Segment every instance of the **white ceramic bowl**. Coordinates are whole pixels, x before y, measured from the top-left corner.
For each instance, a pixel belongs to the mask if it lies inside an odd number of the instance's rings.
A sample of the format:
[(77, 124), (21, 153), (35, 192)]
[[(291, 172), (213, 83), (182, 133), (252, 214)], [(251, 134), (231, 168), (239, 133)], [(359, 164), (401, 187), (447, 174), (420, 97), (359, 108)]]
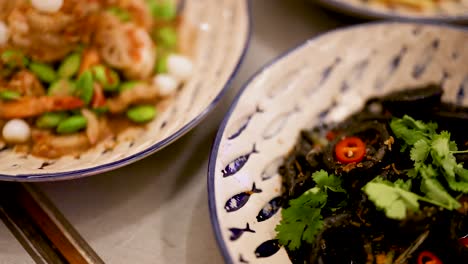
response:
[(361, 107), (367, 98), (410, 87), (414, 87), (430, 83), (441, 83), (445, 91), (443, 100), (468, 105), (468, 51), (468, 33), (465, 29), (441, 25), (388, 22), (362, 25), (335, 30), (310, 40), (277, 59), (257, 73), (239, 94), (218, 132), (210, 158), (208, 184), (211, 219), (224, 259), (229, 263), (264, 263), (273, 264), (290, 262), (285, 249), (279, 246), (275, 239), (275, 227), (280, 221), (281, 213), (275, 199), (281, 195), (281, 179), (277, 172), (283, 156), (292, 149), (298, 137), (300, 130), (314, 127), (322, 120), (326, 121), (337, 116), (335, 110), (340, 108), (349, 114)]
[(185, 23), (195, 26), (197, 31), (195, 51), (193, 56), (195, 65), (193, 77), (187, 81), (180, 93), (178, 93), (167, 109), (145, 128), (129, 131), (120, 135), (117, 139), (117, 144), (112, 151), (106, 151), (103, 143), (79, 156), (79, 158), (67, 156), (54, 160), (43, 159), (29, 155), (20, 154), (8, 149), (0, 148), (0, 180), (15, 181), (50, 181), (71, 179), (96, 174), (123, 166), (145, 157), (163, 148), (183, 135), (200, 122), (214, 107), (228, 87), (236, 72), (246, 51), (250, 32), (249, 3), (245, 0), (185, 0), (183, 4), (182, 13)]
[(334, 10), (343, 13), (362, 18), (371, 19), (401, 19), (425, 21), (433, 21), (455, 23), (465, 24), (468, 23), (468, 0), (450, 1), (442, 1), (435, 10), (426, 10), (420, 11), (407, 8), (390, 8), (387, 6), (380, 4), (370, 4), (364, 0), (309, 0), (318, 3), (326, 7)]

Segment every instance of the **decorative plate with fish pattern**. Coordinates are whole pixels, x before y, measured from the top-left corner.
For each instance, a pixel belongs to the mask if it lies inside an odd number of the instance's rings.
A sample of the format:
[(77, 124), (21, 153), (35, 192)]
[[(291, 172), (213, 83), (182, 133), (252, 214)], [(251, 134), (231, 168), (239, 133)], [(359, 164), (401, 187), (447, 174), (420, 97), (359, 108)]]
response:
[(174, 99), (162, 113), (144, 128), (132, 129), (118, 135), (115, 141), (115, 145), (110, 151), (103, 143), (96, 146), (79, 156), (66, 156), (53, 160), (45, 159), (26, 154), (18, 153), (0, 144), (0, 180), (15, 181), (45, 181), (64, 180), (87, 176), (111, 170), (129, 164), (147, 156), (163, 148), (183, 135), (200, 122), (214, 107), (226, 90), (238, 69), (246, 51), (250, 34), (249, 2), (244, 0), (186, 0), (182, 2), (182, 13), (185, 23), (195, 26), (197, 31), (196, 42), (193, 58), (195, 67), (194, 73)]
[(336, 11), (361, 18), (372, 19), (404, 19), (426, 21), (432, 21), (467, 24), (468, 22), (468, 0), (448, 0), (440, 1), (430, 8), (420, 9), (403, 5), (397, 6), (395, 5), (383, 4), (384, 1), (356, 0), (311, 0), (311, 2), (316, 2), (326, 7)]
[(277, 171), (282, 159), (295, 144), (300, 130), (310, 128), (339, 116), (335, 111), (351, 113), (361, 108), (367, 98), (410, 87), (416, 87), (431, 83), (440, 83), (445, 91), (443, 100), (468, 105), (468, 52), (468, 30), (451, 26), (395, 22), (362, 25), (336, 30), (313, 39), (294, 49), (260, 70), (243, 89), (237, 97), (218, 132), (210, 158), (208, 183), (211, 220), (222, 252), (227, 263), (290, 263), (286, 251), (275, 238), (275, 226), (279, 223), (281, 215), (281, 179)]

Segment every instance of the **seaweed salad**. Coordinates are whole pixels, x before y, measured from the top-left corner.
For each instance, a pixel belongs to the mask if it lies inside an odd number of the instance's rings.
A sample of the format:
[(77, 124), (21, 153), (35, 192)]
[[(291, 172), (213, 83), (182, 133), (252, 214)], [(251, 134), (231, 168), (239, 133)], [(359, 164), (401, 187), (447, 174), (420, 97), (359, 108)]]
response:
[(435, 84), (391, 93), (384, 96), (369, 99), (361, 110), (337, 124), (322, 124), (310, 130), (302, 131), (295, 146), (288, 154), (279, 170), (282, 176), (283, 200), (282, 220), (276, 227), (277, 237), (280, 243), (284, 245), (293, 263), (312, 263), (335, 264), (347, 263), (382, 264), (392, 263), (431, 264), (468, 263), (468, 170), (462, 166), (468, 159), (468, 139), (466, 135), (468, 112), (466, 108), (441, 101), (443, 89)]

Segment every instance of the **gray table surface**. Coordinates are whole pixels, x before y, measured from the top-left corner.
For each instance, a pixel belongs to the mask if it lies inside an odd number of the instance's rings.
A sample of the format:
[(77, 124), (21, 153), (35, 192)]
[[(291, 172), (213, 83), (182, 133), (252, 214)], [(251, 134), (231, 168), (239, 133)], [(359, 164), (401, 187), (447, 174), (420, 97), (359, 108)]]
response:
[[(252, 0), (252, 16), (253, 30), (249, 51), (235, 80), (216, 110), (209, 115), (200, 125), (185, 136), (165, 149), (143, 160), (123, 168), (104, 174), (68, 182), (46, 183), (38, 184), (42, 189), (103, 259), (107, 263), (222, 263), (223, 260), (217, 246), (211, 226), (208, 208), (206, 180), (208, 160), (211, 146), (218, 127), (232, 100), (246, 80), (263, 65), (289, 49), (321, 32), (326, 31), (344, 24), (341, 18), (298, 0)], [(6, 228), (0, 224), (0, 263), (20, 264), (33, 262)]]

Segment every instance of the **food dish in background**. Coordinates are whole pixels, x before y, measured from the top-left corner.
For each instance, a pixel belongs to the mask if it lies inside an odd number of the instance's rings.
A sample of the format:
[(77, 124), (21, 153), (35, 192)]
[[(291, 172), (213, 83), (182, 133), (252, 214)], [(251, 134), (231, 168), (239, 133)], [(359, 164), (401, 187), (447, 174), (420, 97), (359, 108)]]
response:
[[(144, 157), (162, 148), (182, 135), (195, 125), (214, 107), (240, 63), (246, 48), (249, 30), (248, 5), (243, 1), (182, 1), (178, 4), (172, 1), (135, 0), (129, 1), (67, 1), (2, 2), (6, 22), (3, 21), (5, 41), (2, 51), (2, 73), (6, 73), (2, 87), (2, 143), (0, 155), (2, 174), (0, 178), (8, 180), (48, 180), (79, 177), (119, 167)], [(38, 89), (15, 90), (13, 83), (21, 84), (28, 76)], [(60, 17), (62, 24), (50, 23)], [(227, 48), (231, 51), (228, 56), (223, 52)], [(43, 45), (29, 45), (32, 41)]]
[(295, 145), (301, 130), (315, 127), (322, 123), (339, 122), (352, 113), (361, 110), (367, 99), (410, 88), (422, 87), (434, 83), (443, 87), (442, 101), (467, 106), (466, 89), (468, 69), (463, 59), (468, 56), (461, 43), (468, 40), (468, 32), (461, 28), (437, 25), (395, 22), (386, 22), (351, 27), (330, 32), (311, 40), (289, 52), (262, 69), (240, 92), (219, 130), (210, 159), (208, 184), (210, 209), (213, 226), (222, 252), (227, 262), (242, 263), (291, 263), (290, 258), (278, 239), (275, 229), (282, 218), (283, 190), (282, 179), (278, 170)]
[(67, 155), (78, 155), (104, 140), (110, 150), (113, 146), (113, 139), (121, 132), (133, 126), (143, 125), (153, 120), (193, 72), (193, 65), (190, 55), (196, 47), (196, 32), (191, 25), (183, 22), (183, 17), (177, 15), (177, 4), (169, 1), (138, 0), (126, 1), (51, 1), (9, 2), (2, 10), (3, 42), (0, 47), (0, 124), (2, 132), (0, 136), (2, 143), (18, 151), (41, 157), (52, 159)]
[(310, 2), (318, 3), (326, 7), (339, 12), (358, 17), (368, 19), (401, 19), (427, 21), (440, 22), (457, 23), (464, 24), (468, 23), (468, 2), (465, 0), (413, 0), (317, 0)]

